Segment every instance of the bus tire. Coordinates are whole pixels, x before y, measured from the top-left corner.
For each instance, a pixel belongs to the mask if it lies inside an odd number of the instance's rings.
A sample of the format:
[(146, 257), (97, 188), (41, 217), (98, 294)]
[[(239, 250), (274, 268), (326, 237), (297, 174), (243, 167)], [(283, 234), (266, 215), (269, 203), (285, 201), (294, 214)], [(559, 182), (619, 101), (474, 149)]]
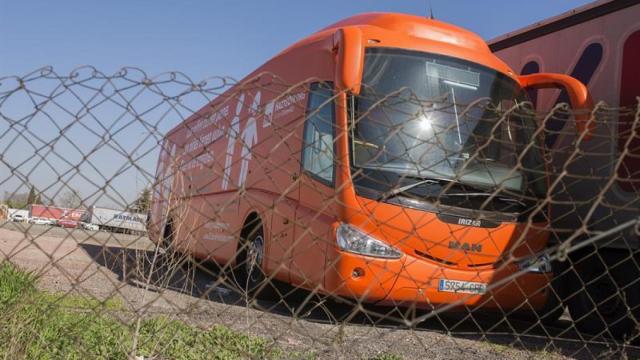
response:
[(236, 257), (235, 278), (238, 290), (250, 300), (246, 301), (249, 303), (251, 299), (271, 299), (275, 297), (275, 292), (270, 282), (263, 269), (263, 263), (265, 259), (265, 248), (264, 231), (260, 219), (256, 217), (249, 219), (243, 228)]
[(617, 339), (627, 339), (638, 332), (636, 325), (639, 318), (639, 307), (640, 287), (638, 278), (640, 271), (637, 266), (637, 259), (628, 251), (623, 251), (608, 249), (602, 249), (598, 251), (593, 249), (588, 253), (576, 257), (573, 262), (577, 279), (575, 293), (569, 300), (569, 310), (577, 329), (581, 332), (596, 335), (610, 336)]
[(162, 235), (160, 244), (161, 250), (158, 262), (155, 267), (157, 269), (156, 274), (156, 278), (168, 277), (170, 280), (178, 272), (182, 270), (189, 270), (191, 263), (189, 256), (180, 251), (177, 247), (175, 240), (175, 230), (173, 225), (173, 221), (169, 220), (165, 226)]

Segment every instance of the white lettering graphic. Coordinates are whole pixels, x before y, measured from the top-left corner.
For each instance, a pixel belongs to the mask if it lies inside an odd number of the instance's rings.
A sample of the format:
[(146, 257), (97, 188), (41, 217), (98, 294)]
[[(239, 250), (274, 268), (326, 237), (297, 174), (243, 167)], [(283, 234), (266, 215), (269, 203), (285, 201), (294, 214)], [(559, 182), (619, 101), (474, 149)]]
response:
[(232, 162), (235, 146), (236, 140), (239, 134), (240, 122), (240, 115), (244, 102), (245, 95), (241, 94), (238, 100), (236, 107), (235, 115), (231, 123), (231, 126), (228, 133), (229, 139), (227, 147), (224, 171), (222, 182), (222, 189), (225, 190), (228, 188), (230, 179)]
[(263, 124), (263, 128), (265, 128), (271, 126), (272, 119), (273, 117), (274, 105), (274, 101), (271, 101), (265, 105), (264, 117)]
[(229, 105), (228, 105), (218, 111), (211, 114), (205, 118), (197, 121), (193, 124), (187, 125), (188, 132), (187, 133), (187, 138), (198, 132), (212, 125), (217, 124), (221, 120), (227, 118), (229, 111)]
[(476, 220), (465, 218), (459, 218), (458, 220), (458, 224), (461, 225), (470, 226), (479, 227), (482, 225), (480, 220)]
[(246, 180), (249, 162), (252, 157), (251, 151), (252, 147), (257, 141), (257, 133), (256, 118), (260, 104), (261, 93), (259, 90), (255, 96), (253, 102), (249, 111), (251, 116), (248, 120), (242, 136), (243, 142), (241, 157), (242, 160), (240, 173), (238, 181), (238, 186), (244, 186), (245, 180)]
[(208, 152), (199, 155), (191, 160), (183, 162), (180, 167), (180, 171), (188, 171), (198, 167), (201, 170), (206, 166), (213, 161), (214, 157), (213, 156), (213, 152)]
[(306, 98), (306, 92), (303, 91), (298, 93), (288, 95), (283, 98), (279, 100), (273, 100), (265, 105), (263, 128), (271, 126), (274, 120), (275, 120), (293, 112), (294, 110), (294, 105), (302, 101)]

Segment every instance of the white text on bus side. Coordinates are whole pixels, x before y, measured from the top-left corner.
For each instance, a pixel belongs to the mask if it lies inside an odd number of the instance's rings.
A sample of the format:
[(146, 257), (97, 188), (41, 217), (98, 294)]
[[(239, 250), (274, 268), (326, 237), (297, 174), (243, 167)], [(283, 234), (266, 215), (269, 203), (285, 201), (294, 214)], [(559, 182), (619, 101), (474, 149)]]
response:
[(258, 139), (257, 130), (256, 119), (260, 105), (261, 91), (257, 91), (251, 104), (248, 110), (250, 116), (247, 121), (241, 135), (240, 132), (240, 114), (243, 108), (245, 98), (245, 94), (241, 94), (238, 100), (236, 107), (235, 115), (231, 123), (228, 134), (229, 139), (226, 152), (224, 172), (222, 182), (222, 189), (227, 190), (229, 186), (232, 164), (233, 166), (233, 156), (235, 152), (235, 144), (240, 134), (242, 144), (241, 157), (241, 166), (238, 181), (238, 187), (244, 186), (248, 171), (249, 162), (252, 158), (251, 149)]

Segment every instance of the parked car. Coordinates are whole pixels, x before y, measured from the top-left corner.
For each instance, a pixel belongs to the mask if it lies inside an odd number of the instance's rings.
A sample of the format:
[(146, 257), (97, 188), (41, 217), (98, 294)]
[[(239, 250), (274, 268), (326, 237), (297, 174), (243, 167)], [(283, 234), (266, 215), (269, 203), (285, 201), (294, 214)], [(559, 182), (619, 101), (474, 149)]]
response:
[(99, 230), (99, 226), (93, 223), (81, 222), (80, 224), (83, 229), (91, 231), (97, 231)]
[(11, 216), (11, 221), (16, 222), (23, 222), (27, 221), (27, 217), (21, 214), (15, 214)]
[(78, 226), (78, 221), (67, 219), (61, 219), (57, 221), (58, 226), (65, 228), (77, 228)]
[(30, 224), (43, 225), (51, 225), (53, 224), (51, 220), (46, 218), (38, 217), (33, 217), (28, 220), (28, 221)]

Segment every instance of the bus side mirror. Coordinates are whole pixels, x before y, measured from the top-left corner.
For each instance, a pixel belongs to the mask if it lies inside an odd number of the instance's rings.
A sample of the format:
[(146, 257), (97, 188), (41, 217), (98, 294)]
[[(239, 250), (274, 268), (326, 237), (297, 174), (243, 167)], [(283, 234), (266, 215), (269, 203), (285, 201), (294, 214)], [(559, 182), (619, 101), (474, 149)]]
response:
[(360, 93), (364, 56), (364, 50), (362, 42), (362, 34), (360, 29), (356, 27), (345, 27), (340, 29), (334, 34), (333, 41), (333, 49), (337, 51), (335, 75), (335, 80), (338, 90), (345, 91), (349, 91), (356, 95)]
[(567, 92), (569, 96), (572, 108), (580, 114), (575, 115), (576, 127), (580, 134), (584, 134), (584, 139), (589, 140), (592, 136), (594, 128), (594, 123), (589, 121), (593, 107), (593, 102), (587, 87), (580, 81), (568, 75), (551, 73), (538, 73), (534, 74), (519, 76), (519, 82), (523, 88), (532, 88), (536, 89), (549, 88), (564, 88)]

